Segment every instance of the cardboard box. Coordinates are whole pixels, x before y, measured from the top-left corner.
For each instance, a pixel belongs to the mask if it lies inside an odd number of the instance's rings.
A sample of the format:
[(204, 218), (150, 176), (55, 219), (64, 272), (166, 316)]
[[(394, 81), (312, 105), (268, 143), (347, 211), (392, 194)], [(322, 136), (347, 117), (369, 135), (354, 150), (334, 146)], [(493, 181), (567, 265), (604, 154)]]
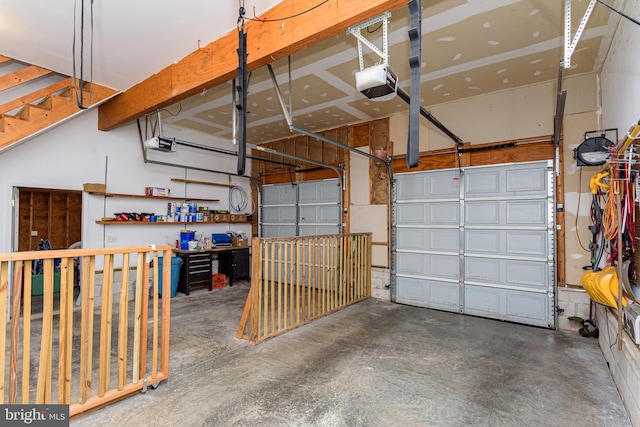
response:
[(146, 196), (155, 197), (168, 197), (170, 192), (170, 188), (154, 187), (145, 187), (145, 194)]
[(245, 214), (231, 214), (230, 217), (230, 222), (247, 222), (247, 215)]
[(228, 214), (213, 213), (212, 212), (211, 217), (212, 222), (230, 222), (230, 215)]
[(244, 247), (248, 246), (248, 240), (240, 237), (232, 237), (231, 239), (231, 243), (233, 247)]
[(83, 186), (83, 191), (90, 193), (106, 193), (106, 184), (98, 183), (84, 183)]

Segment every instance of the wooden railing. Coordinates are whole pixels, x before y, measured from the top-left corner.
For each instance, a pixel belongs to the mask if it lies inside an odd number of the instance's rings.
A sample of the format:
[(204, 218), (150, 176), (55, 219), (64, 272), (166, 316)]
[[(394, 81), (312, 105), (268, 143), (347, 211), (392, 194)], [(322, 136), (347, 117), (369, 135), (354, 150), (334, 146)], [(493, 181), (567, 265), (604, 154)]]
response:
[[(371, 296), (371, 233), (279, 238), (254, 238), (252, 242), (252, 274), (251, 287), (237, 333), (237, 338), (245, 338), (254, 344), (283, 333), (325, 315)], [(246, 327), (250, 320), (249, 331), (246, 335)]]
[[(159, 286), (169, 289), (171, 263), (163, 263), (163, 284), (158, 281), (158, 269), (154, 268), (152, 286), (149, 290), (149, 263), (152, 259), (157, 266), (159, 252), (168, 260), (171, 255), (170, 246), (156, 248), (139, 247), (18, 252), (0, 255), (0, 346), (3, 350), (0, 354), (0, 403), (69, 404), (71, 416), (105, 405), (168, 378), (170, 298), (159, 299)], [(31, 297), (34, 286), (32, 271), (33, 263), (42, 263), (43, 278), (42, 296)], [(80, 278), (80, 307), (74, 309), (74, 275)], [(35, 298), (42, 301), (42, 314), (32, 314)], [(11, 311), (7, 312), (8, 293), (11, 293)], [(100, 286), (100, 302), (96, 291)]]

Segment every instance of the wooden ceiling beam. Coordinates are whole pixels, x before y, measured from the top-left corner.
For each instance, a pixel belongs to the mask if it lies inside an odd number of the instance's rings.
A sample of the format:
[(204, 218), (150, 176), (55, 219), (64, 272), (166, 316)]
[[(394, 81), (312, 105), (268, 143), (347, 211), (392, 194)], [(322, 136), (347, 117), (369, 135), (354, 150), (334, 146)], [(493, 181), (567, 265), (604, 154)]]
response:
[[(150, 112), (166, 107), (231, 79), (237, 75), (238, 60), (236, 51), (238, 44), (237, 30), (233, 31), (210, 43), (201, 50), (196, 50), (184, 58), (134, 86), (99, 107), (98, 129), (105, 131), (113, 129), (128, 123)], [(250, 71), (292, 54), (314, 44), (344, 32), (348, 28), (384, 12), (394, 10), (407, 4), (407, 0), (330, 0), (309, 12), (290, 19), (273, 22), (246, 21), (245, 26), (248, 32), (248, 67)], [(317, 6), (322, 0), (284, 0), (259, 17), (268, 20), (295, 15)]]

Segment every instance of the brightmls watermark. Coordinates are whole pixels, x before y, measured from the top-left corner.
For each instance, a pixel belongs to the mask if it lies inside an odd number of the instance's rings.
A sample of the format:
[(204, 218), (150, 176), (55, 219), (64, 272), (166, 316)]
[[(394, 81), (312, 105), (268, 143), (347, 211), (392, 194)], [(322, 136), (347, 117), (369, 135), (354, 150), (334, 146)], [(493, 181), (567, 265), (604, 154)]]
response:
[(55, 427), (65, 427), (69, 426), (69, 405), (61, 405), (53, 404), (49, 405), (37, 404), (22, 404), (18, 405), (0, 405), (0, 426), (12, 426)]

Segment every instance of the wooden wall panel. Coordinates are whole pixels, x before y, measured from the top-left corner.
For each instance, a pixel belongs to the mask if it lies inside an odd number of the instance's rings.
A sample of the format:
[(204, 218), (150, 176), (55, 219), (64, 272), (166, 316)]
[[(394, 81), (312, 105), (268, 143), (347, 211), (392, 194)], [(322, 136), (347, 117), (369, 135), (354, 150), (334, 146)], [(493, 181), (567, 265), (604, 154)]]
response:
[[(19, 188), (18, 215), (18, 251), (36, 250), (40, 240), (49, 240), (53, 249), (66, 249), (72, 244), (81, 240), (82, 196), (82, 191), (69, 191), (50, 189), (41, 189)], [(34, 236), (30, 235), (32, 231), (38, 233)]]
[(370, 124), (368, 123), (353, 126), (353, 144), (352, 146), (356, 148), (361, 147), (365, 147), (370, 145)]
[[(338, 153), (341, 149), (335, 145), (324, 142), (323, 141), (322, 160), (323, 162), (333, 164), (337, 163)], [(321, 136), (337, 141), (337, 130), (333, 130), (331, 131), (323, 132)]]

